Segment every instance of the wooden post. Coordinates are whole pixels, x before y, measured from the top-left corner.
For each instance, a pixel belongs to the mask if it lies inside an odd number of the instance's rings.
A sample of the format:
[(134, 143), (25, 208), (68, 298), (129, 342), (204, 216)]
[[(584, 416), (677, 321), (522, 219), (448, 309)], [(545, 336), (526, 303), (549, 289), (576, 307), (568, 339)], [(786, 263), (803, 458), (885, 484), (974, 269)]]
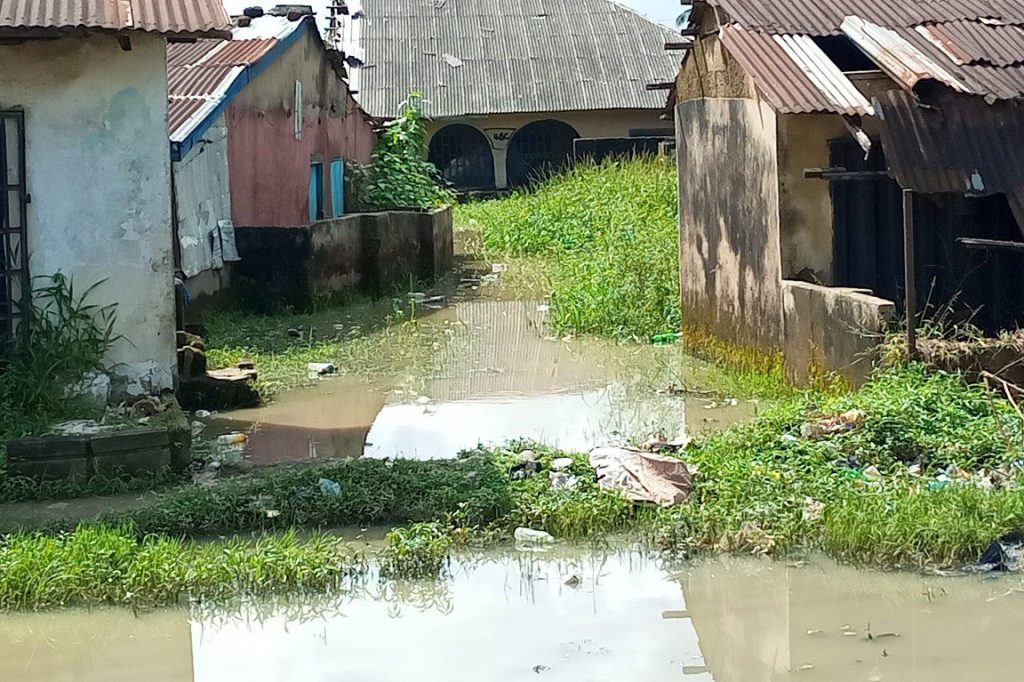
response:
[(915, 250), (913, 196), (913, 191), (905, 188), (902, 193), (904, 245), (905, 287), (905, 311), (907, 319), (907, 351), (909, 359), (913, 360), (918, 358), (917, 337), (915, 263)]

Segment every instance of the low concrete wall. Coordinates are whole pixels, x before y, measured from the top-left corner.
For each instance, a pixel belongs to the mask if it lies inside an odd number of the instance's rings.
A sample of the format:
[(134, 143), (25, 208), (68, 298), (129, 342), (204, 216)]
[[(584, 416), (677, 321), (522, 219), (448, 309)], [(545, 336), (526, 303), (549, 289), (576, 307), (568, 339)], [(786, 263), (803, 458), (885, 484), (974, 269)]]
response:
[(891, 302), (874, 296), (867, 290), (826, 287), (798, 281), (783, 280), (784, 344), (785, 367), (788, 377), (799, 385), (810, 381), (816, 371), (838, 371), (855, 386), (864, 382), (872, 369), (876, 347), (881, 341), (880, 337), (895, 315), (895, 305)]
[(431, 211), (394, 211), (353, 214), (299, 228), (242, 227), (235, 230), (241, 261), (236, 264), (233, 286), (241, 301), (258, 306), (277, 304), (302, 305), (317, 297), (358, 288), (374, 294), (383, 294), (409, 286), (410, 282), (430, 282), (444, 274), (454, 263), (452, 216), (450, 207)]

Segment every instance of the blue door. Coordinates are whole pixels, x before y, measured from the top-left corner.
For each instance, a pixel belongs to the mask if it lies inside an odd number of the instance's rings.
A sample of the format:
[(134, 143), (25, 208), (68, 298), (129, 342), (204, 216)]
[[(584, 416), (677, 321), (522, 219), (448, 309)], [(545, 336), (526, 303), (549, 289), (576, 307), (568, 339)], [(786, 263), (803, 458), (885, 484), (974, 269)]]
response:
[(324, 219), (326, 216), (324, 209), (324, 181), (323, 164), (319, 162), (313, 162), (310, 168), (309, 195), (309, 211), (310, 221), (313, 222)]
[(332, 161), (330, 171), (331, 195), (332, 217), (339, 217), (345, 213), (344, 200), (344, 159), (337, 159)]

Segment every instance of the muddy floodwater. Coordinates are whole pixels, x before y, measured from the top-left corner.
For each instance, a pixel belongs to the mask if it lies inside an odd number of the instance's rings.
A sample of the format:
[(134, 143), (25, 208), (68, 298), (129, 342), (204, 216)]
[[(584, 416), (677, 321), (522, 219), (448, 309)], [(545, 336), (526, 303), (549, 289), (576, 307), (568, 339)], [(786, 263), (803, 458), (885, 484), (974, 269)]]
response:
[(1018, 679), (1024, 656), (1018, 641), (1024, 619), (1024, 593), (1019, 578), (939, 577), (857, 571), (820, 559), (795, 566), (754, 559), (719, 559), (672, 567), (639, 553), (556, 549), (544, 555), (494, 551), (482, 556), (455, 558), (448, 578), (436, 583), (369, 583), (353, 595), (237, 606), (224, 610), (192, 608), (134, 615), (125, 609), (5, 615), (0, 621), (0, 679), (23, 681), (267, 681), (440, 682), (492, 680), (757, 682), (778, 680), (931, 682)]
[(550, 338), (546, 330), (544, 306), (532, 301), (479, 299), (461, 300), (419, 322), (426, 332), (438, 335), (436, 370), (425, 376), (405, 376), (398, 367), (393, 375), (325, 378), (312, 387), (283, 394), (267, 407), (224, 414), (214, 422), (212, 433), (241, 431), (250, 435), (246, 456), (256, 464), (293, 460), (367, 456), (380, 457), (447, 458), (479, 444), (500, 444), (512, 439), (525, 438), (572, 451), (659, 435), (670, 439), (711, 428), (718, 428), (753, 414), (755, 405), (696, 390), (680, 396), (683, 387), (700, 389), (700, 363), (682, 355), (678, 348), (615, 343), (593, 339)]

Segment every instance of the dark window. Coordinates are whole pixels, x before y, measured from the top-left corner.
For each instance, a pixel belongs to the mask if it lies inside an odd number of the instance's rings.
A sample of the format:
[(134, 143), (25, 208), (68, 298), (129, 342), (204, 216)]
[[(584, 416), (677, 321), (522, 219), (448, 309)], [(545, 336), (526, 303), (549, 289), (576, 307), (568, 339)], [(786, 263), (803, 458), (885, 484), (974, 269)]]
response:
[(495, 183), (493, 160), (490, 144), (484, 134), (471, 126), (460, 124), (451, 124), (436, 132), (430, 141), (428, 158), (438, 169), (446, 181), (461, 189), (474, 189), (493, 188)]
[(29, 293), (26, 235), (26, 212), (28, 200), (25, 173), (25, 132), (23, 111), (0, 111), (0, 344), (6, 345), (18, 328), (19, 321), (23, 316)]
[(310, 167), (309, 196), (309, 214), (310, 220), (314, 222), (326, 218), (325, 207), (324, 169), (322, 162), (313, 162)]
[(525, 185), (542, 177), (545, 173), (555, 172), (567, 166), (572, 156), (574, 140), (580, 136), (572, 127), (562, 122), (551, 120), (544, 120), (531, 123), (518, 130), (513, 136), (509, 144), (507, 155), (507, 172), (509, 185), (516, 186)]
[(855, 45), (847, 36), (825, 36), (814, 38), (814, 42), (839, 69), (844, 72), (869, 71), (874, 71), (879, 69), (878, 65)]

